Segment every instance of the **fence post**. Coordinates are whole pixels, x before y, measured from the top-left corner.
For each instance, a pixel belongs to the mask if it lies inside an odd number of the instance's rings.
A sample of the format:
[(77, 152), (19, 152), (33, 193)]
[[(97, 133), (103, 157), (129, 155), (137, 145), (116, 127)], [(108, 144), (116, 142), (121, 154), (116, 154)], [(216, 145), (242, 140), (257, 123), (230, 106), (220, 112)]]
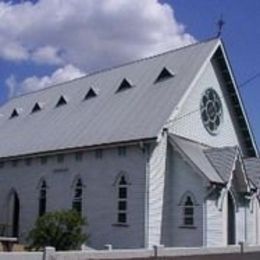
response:
[(53, 247), (45, 247), (44, 249), (43, 256), (43, 260), (55, 260), (55, 255), (56, 249)]
[(113, 248), (111, 244), (105, 244), (104, 246), (106, 250), (111, 251)]
[(244, 242), (240, 241), (239, 243), (240, 247), (240, 253), (243, 254), (244, 252)]
[(163, 249), (164, 247), (164, 245), (155, 245), (153, 246), (154, 252), (154, 256), (156, 259), (159, 255), (159, 250)]

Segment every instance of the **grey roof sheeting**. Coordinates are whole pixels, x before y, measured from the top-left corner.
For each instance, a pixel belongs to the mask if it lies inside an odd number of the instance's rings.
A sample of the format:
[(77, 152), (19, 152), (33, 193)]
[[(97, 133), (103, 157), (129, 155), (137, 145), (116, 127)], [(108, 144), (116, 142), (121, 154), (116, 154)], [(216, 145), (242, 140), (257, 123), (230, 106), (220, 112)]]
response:
[(216, 183), (220, 183), (224, 184), (225, 180), (222, 178), (214, 167), (210, 162), (208, 158), (205, 153), (209, 147), (187, 139), (182, 137), (171, 134), (170, 133), (169, 138), (169, 139), (173, 146), (177, 146), (190, 160), (201, 172), (203, 174), (207, 177), (209, 181)]
[(223, 148), (213, 148), (205, 150), (204, 152), (208, 159), (217, 171), (218, 173), (225, 182), (228, 182), (230, 178), (230, 175), (234, 167), (234, 163), (238, 152), (237, 147), (225, 147)]
[[(228, 183), (231, 175), (231, 173), (234, 169), (234, 164), (236, 160), (239, 153), (238, 147), (235, 146), (233, 147), (213, 148), (195, 141), (187, 139), (183, 137), (171, 134), (169, 134), (169, 140), (171, 144), (185, 154), (186, 158), (211, 182), (215, 183), (226, 184)], [(249, 159), (245, 159), (243, 160), (245, 167), (246, 172), (246, 176), (260, 189), (260, 158), (251, 158)], [(242, 192), (247, 191), (247, 184), (245, 181), (244, 176), (240, 175), (237, 175), (236, 183), (238, 189)]]
[(247, 174), (251, 181), (255, 184), (257, 188), (260, 188), (260, 159), (258, 158), (247, 158), (249, 159), (244, 159), (244, 164), (246, 171)]
[[(0, 108), (0, 158), (26, 155), (68, 149), (115, 143), (150, 138), (156, 138), (181, 98), (188, 88), (207, 58), (220, 43), (218, 39), (196, 44), (149, 58), (97, 73), (94, 73), (80, 79), (69, 82), (18, 97), (12, 99)], [(153, 83), (164, 67), (173, 72), (175, 77), (157, 83)], [(116, 93), (117, 89), (124, 78), (133, 84), (132, 88)], [(89, 99), (84, 101), (84, 97), (91, 87), (98, 93), (97, 97)], [(62, 94), (68, 103), (59, 107), (54, 107)], [(42, 110), (35, 113), (30, 113), (36, 102), (41, 104)], [(15, 108), (19, 111), (19, 116), (9, 120), (10, 115)]]

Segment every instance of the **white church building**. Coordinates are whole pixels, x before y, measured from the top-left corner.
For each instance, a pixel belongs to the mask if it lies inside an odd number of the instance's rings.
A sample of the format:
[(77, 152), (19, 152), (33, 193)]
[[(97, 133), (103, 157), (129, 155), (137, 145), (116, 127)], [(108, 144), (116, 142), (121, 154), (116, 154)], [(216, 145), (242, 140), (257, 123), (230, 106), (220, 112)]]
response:
[(91, 74), (76, 80), (13, 98), (0, 107), (0, 227), (1, 235), (17, 236), (22, 243), (38, 217), (49, 211), (74, 208), (87, 218), (88, 224), (86, 231), (90, 236), (89, 245), (98, 249), (109, 243), (115, 248), (143, 248), (161, 244), (172, 247), (225, 246), (243, 241), (251, 245), (260, 243), (260, 208), (259, 204), (260, 162), (256, 145), (223, 44), (220, 39), (213, 39)]

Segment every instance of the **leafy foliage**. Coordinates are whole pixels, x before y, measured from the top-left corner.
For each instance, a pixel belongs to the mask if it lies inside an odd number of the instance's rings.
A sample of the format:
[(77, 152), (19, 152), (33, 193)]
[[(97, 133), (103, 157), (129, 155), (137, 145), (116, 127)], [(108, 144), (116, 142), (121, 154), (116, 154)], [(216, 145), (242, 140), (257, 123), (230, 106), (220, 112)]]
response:
[(82, 226), (86, 225), (85, 219), (81, 217), (77, 211), (73, 210), (69, 210), (65, 211), (59, 211), (47, 213), (36, 220), (35, 226), (30, 232), (27, 239), (28, 239), (29, 244), (28, 248), (38, 250), (43, 248), (47, 246), (51, 246), (56, 248), (56, 250), (71, 250), (79, 248), (82, 243), (87, 241), (88, 236), (82, 233)]

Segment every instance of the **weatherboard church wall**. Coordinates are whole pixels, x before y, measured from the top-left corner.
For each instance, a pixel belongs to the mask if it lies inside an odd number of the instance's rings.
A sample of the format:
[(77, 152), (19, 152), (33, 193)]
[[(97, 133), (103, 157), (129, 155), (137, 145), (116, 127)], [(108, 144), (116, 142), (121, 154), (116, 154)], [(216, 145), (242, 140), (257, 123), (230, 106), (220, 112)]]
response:
[[(23, 241), (32, 227), (38, 215), (39, 184), (43, 177), (47, 183), (47, 211), (51, 211), (61, 209), (70, 209), (72, 206), (72, 200), (74, 191), (73, 186), (76, 178), (81, 177), (84, 186), (82, 215), (87, 217), (88, 223), (87, 231), (90, 235), (90, 246), (97, 248), (103, 248), (104, 244), (111, 243), (114, 248), (137, 248), (144, 247), (144, 205), (145, 175), (146, 155), (139, 146), (128, 146), (126, 157), (119, 157), (117, 148), (103, 150), (103, 158), (99, 159), (95, 158), (95, 151), (85, 152), (82, 161), (75, 161), (75, 153), (65, 154), (65, 159), (63, 163), (57, 163), (57, 156), (49, 157), (47, 164), (41, 166), (40, 159), (33, 158), (31, 166), (25, 165), (25, 160), (20, 160), (15, 168), (10, 161), (6, 163), (4, 167), (0, 169), (0, 180), (1, 186), (0, 193), (0, 197), (5, 199), (0, 199), (0, 219), (1, 223), (6, 223), (7, 205), (7, 198), (10, 191), (11, 187), (17, 192), (20, 200), (20, 236)], [(125, 172), (129, 181), (128, 190), (128, 226), (117, 226), (117, 197), (118, 191), (116, 185), (116, 180), (121, 172)]]
[[(203, 246), (203, 230), (204, 226), (203, 213), (206, 180), (187, 163), (177, 150), (173, 150), (171, 161), (172, 161), (169, 174), (171, 175), (170, 182), (165, 184), (169, 186), (171, 197), (169, 200), (165, 201), (170, 207), (172, 211), (171, 223), (168, 227), (172, 233), (170, 238), (167, 239), (163, 238), (170, 243), (166, 246)], [(195, 206), (194, 210), (194, 229), (190, 228), (185, 228), (183, 224), (183, 200), (187, 194), (192, 194), (192, 198)]]

